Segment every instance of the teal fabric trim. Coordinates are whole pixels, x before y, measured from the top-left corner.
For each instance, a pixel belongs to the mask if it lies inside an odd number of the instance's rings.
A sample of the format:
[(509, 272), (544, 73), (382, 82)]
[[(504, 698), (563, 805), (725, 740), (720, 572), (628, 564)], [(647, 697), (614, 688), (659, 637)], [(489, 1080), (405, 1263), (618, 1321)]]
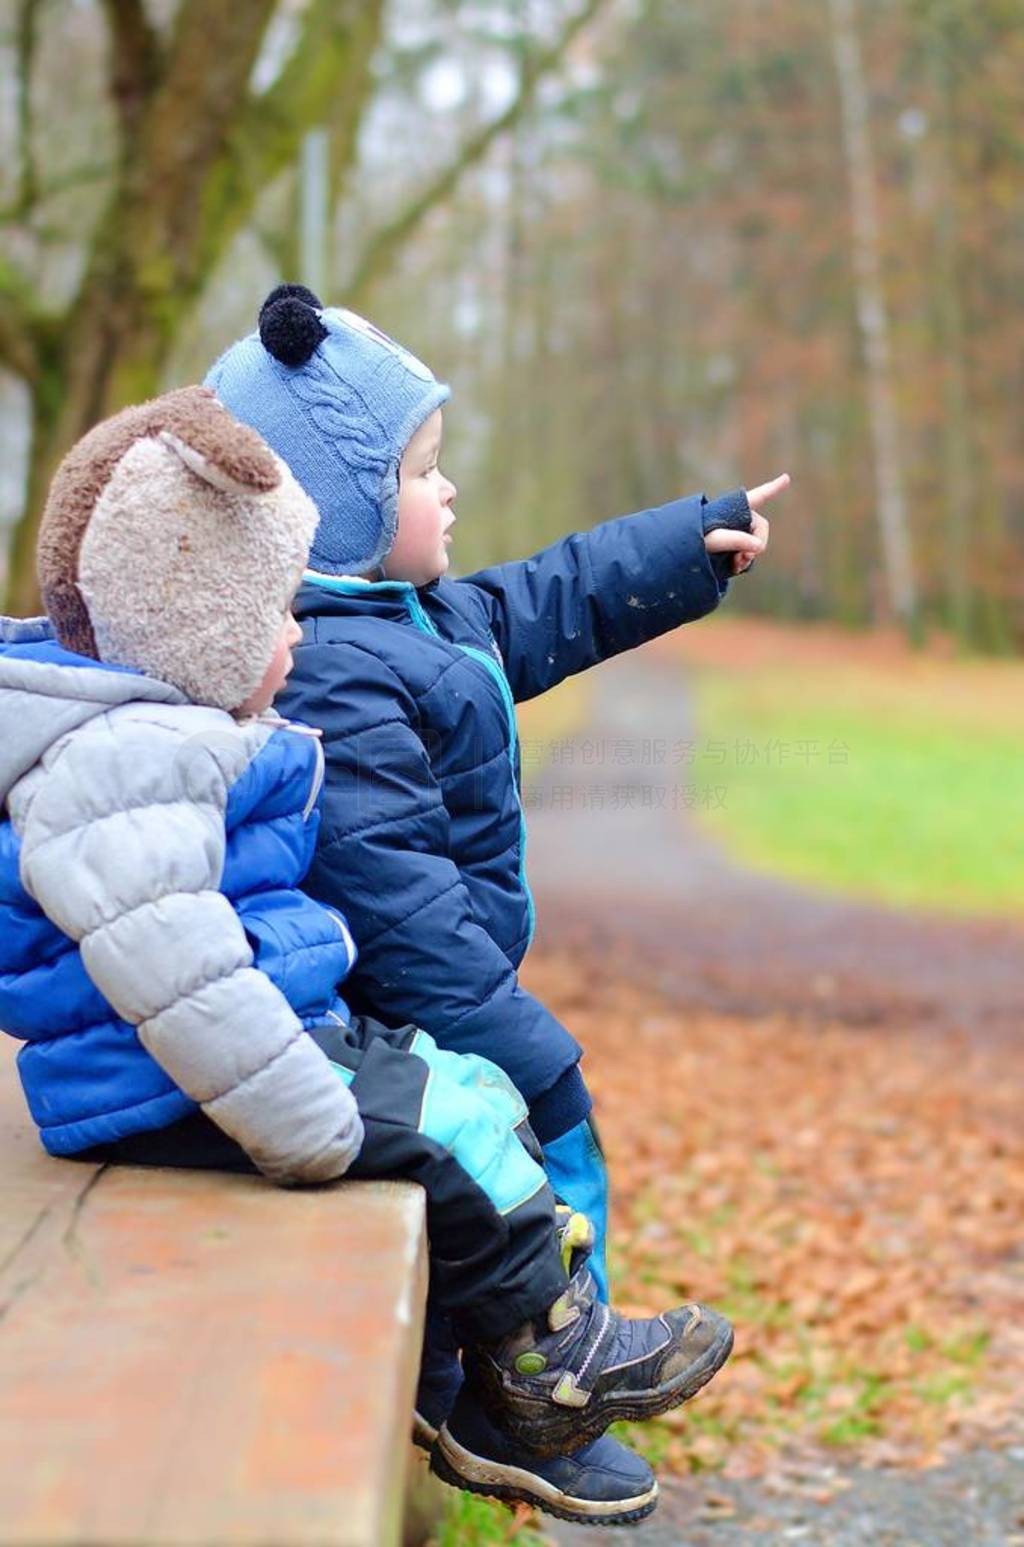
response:
[(439, 631), (424, 609), (414, 588), (410, 585), (403, 598), (411, 619), (416, 626), (436, 638), (441, 638)]
[(351, 1087), (355, 1078), (356, 1070), (351, 1070), (330, 1060), (330, 1066), (333, 1071), (347, 1086)]
[(444, 1147), (488, 1197), (499, 1215), (508, 1215), (546, 1186), (546, 1172), (532, 1160), (511, 1128), (476, 1090), (463, 1088), (453, 1082), (438, 1068), (430, 1066), (420, 1114), (419, 1131)]
[[(519, 813), (520, 839), (518, 878), (526, 899), (528, 920), (527, 949), (532, 942), (536, 927), (536, 907), (526, 876), (526, 820), (516, 776), (516, 760), (518, 736), (514, 699), (505, 673), (499, 661), (478, 648), (450, 640), (445, 641), (483, 665), (495, 680), (505, 705), (509, 736), (509, 760), (512, 773), (512, 781)], [(424, 608), (412, 583), (398, 580), (371, 582), (325, 575), (308, 569), (304, 575), (305, 580), (325, 590), (344, 595), (359, 595), (367, 591), (388, 592), (401, 596), (414, 625), (422, 631), (437, 638), (443, 638)]]
[(476, 647), (457, 645), (463, 652), (475, 659), (488, 670), (495, 679), (504, 700), (509, 728), (509, 758), (512, 774), (512, 781), (519, 812), (520, 832), (519, 881), (526, 899), (528, 916), (527, 950), (532, 942), (536, 926), (536, 912), (534, 900), (526, 876), (526, 820), (516, 775), (516, 759), (518, 736), (514, 699), (505, 673), (499, 661)]
[(305, 570), (303, 576), (304, 582), (314, 585), (326, 591), (344, 595), (359, 595), (369, 592), (400, 593), (414, 589), (409, 581), (387, 580), (372, 582), (352, 577), (342, 577), (329, 575), (315, 570)]
[(528, 1109), (525, 1101), (506, 1073), (490, 1060), (472, 1053), (459, 1053), (439, 1048), (434, 1038), (421, 1029), (417, 1029), (410, 1045), (410, 1051), (422, 1058), (429, 1066), (460, 1087), (474, 1092), (491, 1106), (497, 1117), (511, 1129), (528, 1119)]
[[(532, 942), (536, 926), (536, 912), (534, 900), (526, 878), (526, 822), (516, 775), (516, 757), (518, 738), (514, 699), (505, 673), (499, 661), (478, 648), (453, 641), (445, 641), (480, 663), (492, 675), (498, 686), (505, 706), (509, 732), (509, 758), (512, 774), (512, 781), (519, 812), (520, 834), (520, 849), (518, 878), (526, 899), (528, 919), (527, 950)], [(414, 587), (410, 587), (403, 599), (415, 626), (435, 637), (442, 637), (420, 602)]]
[(542, 1147), (547, 1177), (557, 1197), (588, 1218), (594, 1227), (595, 1241), (589, 1265), (598, 1286), (599, 1298), (607, 1303), (609, 1297), (607, 1259), (608, 1213), (608, 1176), (606, 1166), (590, 1120), (585, 1121)]

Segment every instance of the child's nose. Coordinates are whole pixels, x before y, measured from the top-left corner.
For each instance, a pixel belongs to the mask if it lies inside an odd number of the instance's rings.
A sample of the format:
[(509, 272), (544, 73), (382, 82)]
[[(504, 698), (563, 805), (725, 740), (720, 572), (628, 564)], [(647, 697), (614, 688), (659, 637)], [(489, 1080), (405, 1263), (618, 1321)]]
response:
[(457, 489), (453, 482), (449, 479), (445, 478), (444, 482), (445, 486), (444, 499), (447, 504), (452, 503), (456, 497)]

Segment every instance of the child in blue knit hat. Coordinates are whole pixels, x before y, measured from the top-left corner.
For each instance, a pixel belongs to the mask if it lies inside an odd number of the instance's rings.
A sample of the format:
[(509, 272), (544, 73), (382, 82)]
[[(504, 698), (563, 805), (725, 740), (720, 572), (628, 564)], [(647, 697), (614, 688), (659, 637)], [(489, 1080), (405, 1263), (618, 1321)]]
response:
[[(456, 487), (440, 471), (441, 409), (450, 392), (408, 351), (352, 312), (326, 307), (300, 285), (273, 290), (261, 309), (258, 331), (227, 349), (206, 378), (232, 413), (261, 432), (318, 505), (320, 520), (295, 610), (305, 636), (282, 705), (287, 714), (323, 728), (327, 766), (323, 828), (308, 888), (328, 905), (342, 898), (362, 956), (349, 984), (357, 1008), (391, 1024), (414, 1022), (450, 1050), (482, 1054), (501, 1066), (524, 1095), (554, 1192), (597, 1223), (594, 1273), (605, 1295), (606, 1174), (575, 1039), (544, 1004), (518, 984), (517, 971), (534, 933), (534, 909), (527, 882), (514, 705), (549, 689), (568, 676), (715, 609), (729, 584), (766, 546), (769, 528), (760, 508), (789, 483), (784, 476), (747, 493), (679, 499), (563, 539), (534, 556), (455, 580), (447, 576)], [(451, 1367), (425, 1371), (420, 1403), (442, 1422), (458, 1380)]]

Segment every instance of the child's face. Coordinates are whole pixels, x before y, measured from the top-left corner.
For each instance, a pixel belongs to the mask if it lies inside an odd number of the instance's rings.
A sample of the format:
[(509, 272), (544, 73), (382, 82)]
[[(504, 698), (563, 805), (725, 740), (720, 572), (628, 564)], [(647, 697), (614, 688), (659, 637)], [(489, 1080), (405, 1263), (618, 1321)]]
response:
[(283, 686), (293, 667), (292, 649), (302, 638), (302, 629), (289, 610), (285, 617), (270, 663), (259, 685), (250, 696), (235, 712), (239, 716), (258, 715), (269, 709), (274, 699)]
[(451, 541), (450, 530), (456, 519), (452, 507), (457, 487), (441, 473), (438, 463), (442, 432), (442, 413), (436, 409), (410, 440), (399, 466), (398, 523), (396, 540), (384, 563), (384, 573), (388, 578), (406, 580), (417, 586), (425, 585), (443, 575), (449, 567), (448, 547)]

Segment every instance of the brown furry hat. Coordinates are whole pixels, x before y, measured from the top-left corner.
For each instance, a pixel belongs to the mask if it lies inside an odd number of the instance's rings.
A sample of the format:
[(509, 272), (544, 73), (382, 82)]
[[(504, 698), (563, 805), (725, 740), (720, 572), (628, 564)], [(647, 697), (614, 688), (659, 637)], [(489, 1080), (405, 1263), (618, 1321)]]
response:
[(72, 651), (161, 678), (196, 701), (233, 711), (259, 686), (269, 664), (317, 523), (316, 507), (254, 429), (238, 423), (205, 387), (186, 387), (117, 414), (90, 431), (65, 457), (53, 479), (40, 531), (37, 558), (43, 600), (61, 643)]

